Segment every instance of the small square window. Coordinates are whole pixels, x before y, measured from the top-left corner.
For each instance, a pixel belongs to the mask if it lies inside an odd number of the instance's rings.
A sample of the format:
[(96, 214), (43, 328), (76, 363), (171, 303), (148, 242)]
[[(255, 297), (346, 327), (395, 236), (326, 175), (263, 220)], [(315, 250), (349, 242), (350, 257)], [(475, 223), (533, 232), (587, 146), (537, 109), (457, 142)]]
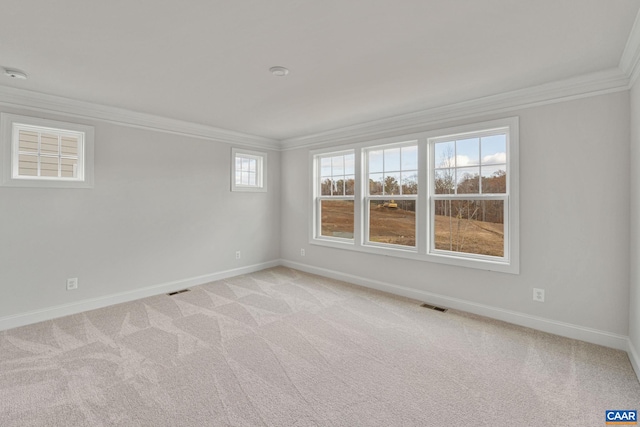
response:
[(1, 120), (0, 148), (4, 158), (0, 163), (2, 186), (38, 187), (88, 188), (93, 186), (93, 128), (89, 126), (3, 113)]
[(267, 192), (266, 180), (267, 154), (259, 152), (233, 148), (232, 151), (231, 177), (231, 191)]

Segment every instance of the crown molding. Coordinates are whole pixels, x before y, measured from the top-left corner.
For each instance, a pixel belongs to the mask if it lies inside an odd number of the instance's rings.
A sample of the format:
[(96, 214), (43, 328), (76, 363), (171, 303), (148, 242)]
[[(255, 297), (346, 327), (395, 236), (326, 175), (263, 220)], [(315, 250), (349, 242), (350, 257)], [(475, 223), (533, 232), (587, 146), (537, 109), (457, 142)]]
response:
[(640, 10), (637, 15), (628, 38), (622, 55), (620, 60), (619, 67), (629, 78), (629, 87), (633, 86), (635, 82), (640, 74)]
[(482, 115), (507, 112), (518, 109), (555, 103), (621, 91), (629, 90), (629, 77), (617, 67), (608, 70), (532, 87), (434, 108), (359, 124), (310, 135), (282, 140), (282, 150), (287, 150), (338, 143), (355, 142), (367, 139), (376, 139), (408, 133), (420, 132), (444, 123)]
[(367, 140), (423, 131), (448, 122), (492, 114), (508, 112), (518, 109), (555, 103), (621, 91), (628, 90), (633, 80), (640, 74), (640, 25), (636, 20), (620, 63), (621, 67), (537, 86), (415, 112), (381, 119), (304, 136), (285, 139), (281, 141), (189, 122), (51, 95), (0, 85), (0, 106), (22, 108), (59, 115), (78, 117), (132, 127), (147, 129), (259, 149), (286, 150)]
[(222, 143), (235, 144), (253, 148), (268, 149), (280, 149), (279, 141), (271, 139), (189, 122), (97, 104), (5, 86), (0, 86), (0, 105), (17, 108), (25, 108), (31, 110), (59, 115), (76, 117), (113, 123), (126, 126), (147, 129), (209, 140)]

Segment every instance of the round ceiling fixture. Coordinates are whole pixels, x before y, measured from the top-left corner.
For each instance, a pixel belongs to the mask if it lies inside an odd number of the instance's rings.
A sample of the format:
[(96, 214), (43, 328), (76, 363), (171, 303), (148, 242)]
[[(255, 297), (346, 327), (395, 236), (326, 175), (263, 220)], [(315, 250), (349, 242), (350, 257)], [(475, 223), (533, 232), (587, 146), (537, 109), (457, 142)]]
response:
[(23, 80), (27, 79), (27, 74), (22, 71), (15, 69), (8, 68), (4, 68), (5, 75), (9, 77), (19, 79), (23, 79)]
[(282, 77), (286, 76), (289, 72), (290, 71), (286, 68), (281, 66), (274, 66), (269, 69), (269, 70), (273, 75), (278, 77)]

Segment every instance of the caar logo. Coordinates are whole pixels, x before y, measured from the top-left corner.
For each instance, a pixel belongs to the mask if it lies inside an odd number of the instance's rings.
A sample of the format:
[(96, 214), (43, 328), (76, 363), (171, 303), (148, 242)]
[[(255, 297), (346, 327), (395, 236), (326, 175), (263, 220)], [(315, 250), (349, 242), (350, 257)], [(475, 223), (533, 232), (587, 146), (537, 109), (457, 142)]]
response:
[(605, 420), (607, 425), (637, 425), (637, 410), (607, 410), (605, 416)]

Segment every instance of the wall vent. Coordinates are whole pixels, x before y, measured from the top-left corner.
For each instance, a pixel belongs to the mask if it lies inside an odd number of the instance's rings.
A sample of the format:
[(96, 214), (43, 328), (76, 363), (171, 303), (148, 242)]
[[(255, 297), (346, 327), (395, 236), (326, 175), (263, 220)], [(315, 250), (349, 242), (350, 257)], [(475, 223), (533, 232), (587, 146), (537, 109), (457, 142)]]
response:
[(168, 293), (167, 295), (169, 296), (173, 296), (178, 294), (190, 291), (189, 289), (182, 289), (184, 290), (180, 290)]
[(423, 307), (433, 310), (441, 312), (443, 312), (443, 313), (448, 311), (448, 309), (432, 305), (427, 303), (420, 304), (422, 305), (420, 306)]

